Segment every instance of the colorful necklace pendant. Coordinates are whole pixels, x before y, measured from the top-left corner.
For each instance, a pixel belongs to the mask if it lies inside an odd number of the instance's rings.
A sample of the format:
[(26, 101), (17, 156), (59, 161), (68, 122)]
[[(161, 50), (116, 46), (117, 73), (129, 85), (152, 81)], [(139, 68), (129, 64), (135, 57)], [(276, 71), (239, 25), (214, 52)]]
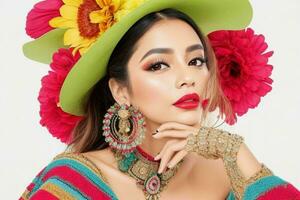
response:
[(160, 161), (156, 161), (152, 156), (143, 151), (138, 145), (135, 150), (132, 152), (124, 155), (117, 151), (113, 151), (118, 162), (118, 166), (121, 171), (136, 179), (137, 186), (142, 189), (145, 195), (146, 200), (158, 200), (160, 197), (160, 192), (167, 187), (166, 186), (171, 178), (176, 174), (177, 170), (182, 163), (183, 159), (174, 167), (172, 169), (168, 169), (164, 172), (160, 174), (157, 173), (159, 167)]
[(147, 193), (146, 195), (146, 199), (149, 200), (154, 200), (159, 199), (160, 196), (159, 193), (161, 189), (161, 179), (158, 175), (158, 174), (153, 173), (155, 174), (150, 175), (148, 179), (145, 182), (144, 186)]

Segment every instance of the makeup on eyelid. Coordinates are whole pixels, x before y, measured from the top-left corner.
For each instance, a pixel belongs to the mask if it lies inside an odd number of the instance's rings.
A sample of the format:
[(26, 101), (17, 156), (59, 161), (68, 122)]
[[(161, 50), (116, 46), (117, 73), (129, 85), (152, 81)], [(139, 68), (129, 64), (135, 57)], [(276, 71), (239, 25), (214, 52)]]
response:
[[(154, 71), (150, 69), (156, 65), (161, 64), (168, 65), (168, 63), (165, 58), (161, 57), (163, 58), (155, 58), (152, 60), (148, 61), (144, 64), (142, 68), (148, 71)], [(207, 63), (207, 58), (206, 58), (202, 56), (198, 56), (200, 57), (195, 57), (188, 62), (190, 62), (195, 60), (199, 60), (203, 63), (199, 66), (202, 66)], [(153, 70), (156, 71), (158, 70)]]

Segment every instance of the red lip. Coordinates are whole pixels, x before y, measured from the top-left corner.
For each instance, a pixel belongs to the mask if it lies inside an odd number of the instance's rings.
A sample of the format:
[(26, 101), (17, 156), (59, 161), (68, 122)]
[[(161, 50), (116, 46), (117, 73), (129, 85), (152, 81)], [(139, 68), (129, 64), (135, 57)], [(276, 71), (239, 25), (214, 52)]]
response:
[(179, 99), (172, 105), (174, 105), (178, 107), (186, 109), (193, 108), (197, 107), (199, 103), (199, 99), (200, 99), (198, 94), (196, 93), (190, 93), (192, 94), (188, 94), (183, 96)]

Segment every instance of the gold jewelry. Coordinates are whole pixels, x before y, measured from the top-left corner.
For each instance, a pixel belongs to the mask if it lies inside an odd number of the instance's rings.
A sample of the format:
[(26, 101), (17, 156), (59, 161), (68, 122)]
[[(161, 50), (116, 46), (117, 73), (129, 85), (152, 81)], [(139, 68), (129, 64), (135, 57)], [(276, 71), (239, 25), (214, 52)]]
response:
[(145, 127), (146, 125), (144, 117), (140, 111), (135, 107), (131, 105), (124, 104), (120, 105), (117, 102), (109, 108), (107, 112), (104, 116), (103, 123), (103, 133), (105, 140), (109, 145), (110, 147), (119, 151), (123, 154), (125, 154), (133, 151), (137, 145), (141, 144), (145, 136)]
[(206, 158), (213, 159), (222, 158), (227, 154), (233, 154), (237, 150), (236, 149), (232, 147), (239, 147), (239, 146), (243, 141), (243, 137), (236, 134), (232, 134), (227, 132), (210, 127), (201, 127), (198, 132), (197, 134), (192, 134), (188, 136), (187, 141), (186, 149), (188, 152), (193, 151)]
[(211, 159), (216, 159), (220, 158), (223, 159), (227, 174), (229, 176), (233, 193), (234, 193), (236, 199), (239, 200), (243, 198), (244, 191), (248, 185), (263, 177), (273, 175), (272, 171), (266, 167), (262, 162), (261, 169), (254, 174), (254, 175), (247, 179), (243, 174), (239, 168), (237, 164), (237, 155), (239, 151), (241, 145), (244, 141), (243, 137), (237, 134), (232, 134), (226, 131), (210, 127), (201, 127), (198, 133), (189, 135), (187, 139), (186, 150), (188, 152), (195, 152), (200, 155), (206, 158)]
[(170, 169), (169, 167), (165, 172), (159, 174), (157, 173), (159, 167), (160, 161), (156, 161), (152, 156), (143, 151), (138, 145), (135, 150), (132, 152), (124, 155), (117, 151), (113, 149), (112, 150), (118, 162), (118, 166), (121, 171), (136, 179), (137, 186), (143, 190), (146, 200), (157, 200), (160, 198), (160, 194), (166, 187), (171, 178), (175, 175), (183, 160), (176, 164), (176, 166)]

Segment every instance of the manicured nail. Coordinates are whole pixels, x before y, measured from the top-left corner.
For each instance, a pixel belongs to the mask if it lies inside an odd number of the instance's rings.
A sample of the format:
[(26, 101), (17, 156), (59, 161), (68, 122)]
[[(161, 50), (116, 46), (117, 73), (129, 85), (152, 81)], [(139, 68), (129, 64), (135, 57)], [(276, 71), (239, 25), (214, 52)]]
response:
[(151, 133), (154, 135), (158, 133), (158, 130), (156, 128), (155, 132)]
[(159, 174), (163, 173), (162, 172), (161, 173), (162, 169), (159, 169), (158, 172)]

